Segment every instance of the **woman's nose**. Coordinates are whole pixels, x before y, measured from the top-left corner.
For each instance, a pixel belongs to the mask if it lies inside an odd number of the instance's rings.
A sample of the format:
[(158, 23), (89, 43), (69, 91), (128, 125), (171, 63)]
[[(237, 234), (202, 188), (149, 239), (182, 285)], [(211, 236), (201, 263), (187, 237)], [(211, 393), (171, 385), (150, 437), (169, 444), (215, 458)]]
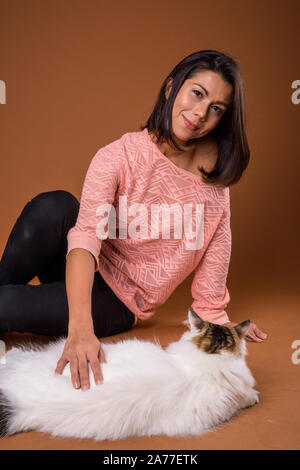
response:
[(208, 107), (203, 105), (195, 110), (195, 115), (199, 121), (205, 121), (207, 117), (208, 109)]

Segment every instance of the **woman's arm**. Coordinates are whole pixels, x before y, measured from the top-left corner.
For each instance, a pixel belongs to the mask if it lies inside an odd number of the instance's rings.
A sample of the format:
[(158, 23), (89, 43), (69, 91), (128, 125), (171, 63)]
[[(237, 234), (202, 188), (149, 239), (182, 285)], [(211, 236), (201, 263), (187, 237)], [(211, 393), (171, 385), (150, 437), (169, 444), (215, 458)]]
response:
[(97, 235), (96, 229), (100, 218), (97, 210), (100, 204), (113, 204), (120, 178), (121, 160), (119, 153), (110, 151), (105, 147), (99, 150), (90, 162), (85, 178), (82, 191), (78, 216), (75, 226), (70, 229), (67, 235), (68, 246), (66, 256), (66, 286), (69, 310), (69, 323), (68, 336), (63, 354), (57, 365), (56, 372), (61, 374), (68, 361), (70, 365), (72, 382), (75, 388), (82, 387), (89, 388), (88, 365), (89, 360), (95, 377), (95, 382), (102, 379), (100, 363), (105, 361), (103, 351), (100, 343), (94, 332), (91, 306), (92, 300), (91, 295), (95, 272), (99, 269), (99, 256), (101, 248), (102, 239), (108, 237), (108, 232), (100, 239)]
[(63, 353), (57, 364), (56, 373), (62, 374), (64, 368), (69, 361), (70, 363), (71, 378), (74, 388), (81, 388), (86, 391), (89, 387), (88, 361), (90, 362), (96, 384), (100, 384), (103, 380), (100, 362), (105, 362), (104, 353), (100, 342), (94, 333), (93, 321), (91, 311), (91, 295), (94, 279), (95, 265), (97, 263), (93, 255), (85, 249), (79, 248), (71, 250), (67, 256), (66, 267), (66, 288), (68, 300), (69, 314), (69, 321), (68, 336)]
[[(230, 296), (226, 285), (231, 255), (232, 237), (230, 223), (231, 212), (230, 209), (230, 193), (228, 187), (227, 191), (224, 210), (217, 228), (203, 258), (196, 270), (193, 281), (191, 290), (193, 298), (192, 309), (204, 320), (214, 323), (230, 326), (234, 326), (238, 324), (230, 321), (225, 309), (230, 301)], [(260, 342), (267, 337), (254, 323), (250, 323), (246, 335), (246, 339), (252, 341)]]
[(90, 252), (82, 248), (76, 248), (69, 252), (66, 263), (66, 288), (68, 300), (69, 312), (69, 326), (68, 333), (83, 331), (88, 332), (94, 332), (93, 323), (91, 313), (91, 297), (92, 287), (94, 280), (94, 266), (96, 261)]
[(230, 296), (227, 287), (227, 277), (231, 255), (232, 237), (230, 223), (230, 199), (229, 188), (227, 188), (225, 196), (226, 196), (224, 207), (219, 223), (199, 264), (196, 268), (191, 288), (191, 292), (193, 299), (192, 308), (203, 320), (218, 324), (223, 324), (230, 321), (225, 309), (230, 301)]

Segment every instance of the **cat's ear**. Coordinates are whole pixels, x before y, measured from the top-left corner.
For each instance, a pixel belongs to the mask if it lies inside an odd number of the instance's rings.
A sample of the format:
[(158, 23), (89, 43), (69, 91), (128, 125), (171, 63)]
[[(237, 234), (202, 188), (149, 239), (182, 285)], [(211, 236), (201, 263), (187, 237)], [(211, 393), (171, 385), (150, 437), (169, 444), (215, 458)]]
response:
[(240, 337), (244, 336), (246, 333), (250, 324), (250, 320), (249, 319), (240, 323), (234, 327), (238, 333)]
[(204, 324), (204, 322), (191, 307), (188, 312), (188, 319), (190, 327), (191, 330), (197, 328), (195, 329), (201, 330)]

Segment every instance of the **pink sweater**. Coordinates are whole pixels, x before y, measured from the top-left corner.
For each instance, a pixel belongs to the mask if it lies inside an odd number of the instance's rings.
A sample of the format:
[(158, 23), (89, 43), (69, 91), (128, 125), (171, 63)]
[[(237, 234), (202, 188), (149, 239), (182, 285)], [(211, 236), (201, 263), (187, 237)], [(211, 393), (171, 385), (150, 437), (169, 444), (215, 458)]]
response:
[(202, 319), (219, 324), (230, 321), (224, 309), (230, 301), (226, 283), (231, 253), (230, 198), (229, 188), (208, 185), (198, 176), (177, 166), (162, 153), (152, 141), (146, 128), (142, 131), (125, 133), (117, 140), (99, 149), (90, 162), (83, 186), (78, 217), (75, 226), (70, 229), (67, 236), (68, 244), (67, 255), (73, 248), (84, 248), (94, 256), (100, 274), (118, 297), (140, 320), (148, 319), (155, 313), (155, 309), (166, 301), (179, 284), (194, 270), (194, 275), (191, 288), (192, 308)]

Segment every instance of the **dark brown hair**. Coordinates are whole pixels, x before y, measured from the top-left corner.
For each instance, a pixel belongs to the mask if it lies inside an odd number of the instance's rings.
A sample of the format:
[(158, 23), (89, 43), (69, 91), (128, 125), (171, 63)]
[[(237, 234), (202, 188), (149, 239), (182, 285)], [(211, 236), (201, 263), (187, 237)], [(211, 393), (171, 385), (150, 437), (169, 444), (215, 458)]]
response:
[[(225, 112), (217, 126), (209, 133), (215, 140), (218, 146), (218, 156), (215, 166), (212, 171), (206, 172), (202, 166), (200, 170), (206, 183), (227, 186), (233, 185), (239, 181), (249, 162), (250, 152), (246, 134), (245, 87), (244, 82), (240, 68), (236, 60), (229, 56), (215, 50), (203, 50), (190, 54), (177, 64), (164, 81), (158, 95), (156, 103), (152, 112), (145, 125), (141, 126), (141, 130), (147, 129), (155, 134), (158, 143), (165, 141), (179, 150), (184, 150), (173, 140), (172, 123), (172, 115), (173, 105), (178, 92), (186, 79), (192, 78), (201, 70), (209, 70), (221, 75), (224, 80), (233, 86), (232, 102)], [(169, 77), (173, 78), (171, 91), (166, 101), (165, 92)]]

